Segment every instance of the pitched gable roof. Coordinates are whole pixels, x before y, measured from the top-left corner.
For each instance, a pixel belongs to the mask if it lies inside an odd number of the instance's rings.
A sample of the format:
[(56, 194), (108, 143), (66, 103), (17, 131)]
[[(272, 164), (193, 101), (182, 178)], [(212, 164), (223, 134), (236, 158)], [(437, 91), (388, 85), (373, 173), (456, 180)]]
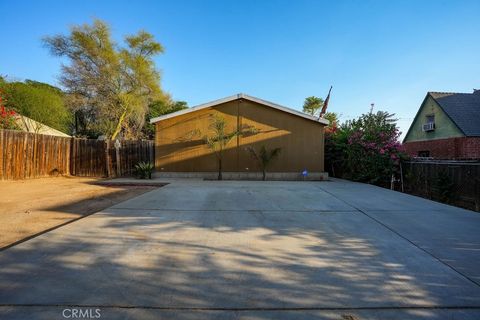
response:
[(18, 114), (15, 117), (15, 122), (21, 131), (34, 133), (48, 135), (63, 137), (72, 137), (65, 133), (48, 126), (44, 124), (22, 115)]
[(480, 136), (480, 91), (477, 90), (472, 93), (457, 93), (435, 92), (429, 92), (429, 94), (438, 104), (442, 109), (465, 135), (466, 136)]
[(328, 125), (329, 121), (325, 119), (319, 118), (281, 105), (258, 98), (241, 93), (234, 95), (199, 105), (193, 107), (157, 117), (150, 120), (150, 123), (155, 123), (160, 121), (196, 111), (211, 107), (239, 99), (244, 99), (288, 113), (310, 120), (317, 122), (324, 125)]

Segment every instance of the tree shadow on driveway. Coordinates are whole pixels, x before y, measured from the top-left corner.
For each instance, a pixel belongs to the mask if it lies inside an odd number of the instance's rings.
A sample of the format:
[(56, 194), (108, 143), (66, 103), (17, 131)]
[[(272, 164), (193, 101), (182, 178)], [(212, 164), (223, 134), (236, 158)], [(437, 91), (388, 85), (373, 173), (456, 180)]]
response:
[(176, 314), (175, 318), (195, 318), (200, 315), (220, 316), (224, 312), (232, 313), (231, 317), (239, 317), (250, 312), (253, 319), (270, 319), (274, 313), (284, 312), (285, 317), (300, 312), (314, 316), (316, 312), (336, 310), (335, 316), (346, 310), (402, 310), (412, 317), (422, 312), (427, 317), (434, 317), (436, 308), (480, 308), (480, 288), (415, 246), (357, 211), (334, 211), (250, 210), (218, 211), (120, 208), (116, 206), (0, 253), (0, 305), (14, 307), (29, 306), (33, 307), (92, 306), (104, 307), (107, 315), (125, 310), (125, 317), (135, 317), (136, 312), (151, 314)]

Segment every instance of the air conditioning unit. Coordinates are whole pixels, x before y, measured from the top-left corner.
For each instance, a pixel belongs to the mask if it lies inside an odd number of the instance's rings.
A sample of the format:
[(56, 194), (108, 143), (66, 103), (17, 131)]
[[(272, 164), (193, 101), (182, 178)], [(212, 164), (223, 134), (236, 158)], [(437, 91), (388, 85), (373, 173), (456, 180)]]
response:
[(423, 124), (423, 128), (422, 128), (424, 132), (433, 131), (435, 130), (435, 123), (431, 122), (433, 123), (429, 123)]

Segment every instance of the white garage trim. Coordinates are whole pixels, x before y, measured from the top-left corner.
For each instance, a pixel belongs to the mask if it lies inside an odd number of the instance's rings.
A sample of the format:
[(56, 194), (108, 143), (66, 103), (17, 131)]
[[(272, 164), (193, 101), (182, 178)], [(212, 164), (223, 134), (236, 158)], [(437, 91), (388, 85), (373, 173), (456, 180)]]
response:
[(251, 96), (241, 93), (234, 95), (213, 101), (190, 108), (157, 117), (150, 120), (150, 123), (154, 123), (175, 117), (218, 105), (239, 99), (243, 99), (252, 101), (275, 109), (295, 115), (300, 117), (320, 123), (324, 125), (328, 125), (329, 121), (325, 119), (316, 117), (293, 109), (270, 102), (262, 99)]

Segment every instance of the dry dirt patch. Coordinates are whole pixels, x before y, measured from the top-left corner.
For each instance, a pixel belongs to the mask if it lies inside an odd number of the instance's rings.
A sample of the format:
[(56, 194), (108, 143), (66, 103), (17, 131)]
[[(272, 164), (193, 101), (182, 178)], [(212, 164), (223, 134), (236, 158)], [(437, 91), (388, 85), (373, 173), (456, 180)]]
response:
[(0, 249), (11, 244), (77, 218), (100, 211), (117, 203), (129, 199), (156, 188), (152, 186), (126, 186), (96, 185), (98, 179), (85, 178), (58, 177), (16, 181), (0, 181)]

